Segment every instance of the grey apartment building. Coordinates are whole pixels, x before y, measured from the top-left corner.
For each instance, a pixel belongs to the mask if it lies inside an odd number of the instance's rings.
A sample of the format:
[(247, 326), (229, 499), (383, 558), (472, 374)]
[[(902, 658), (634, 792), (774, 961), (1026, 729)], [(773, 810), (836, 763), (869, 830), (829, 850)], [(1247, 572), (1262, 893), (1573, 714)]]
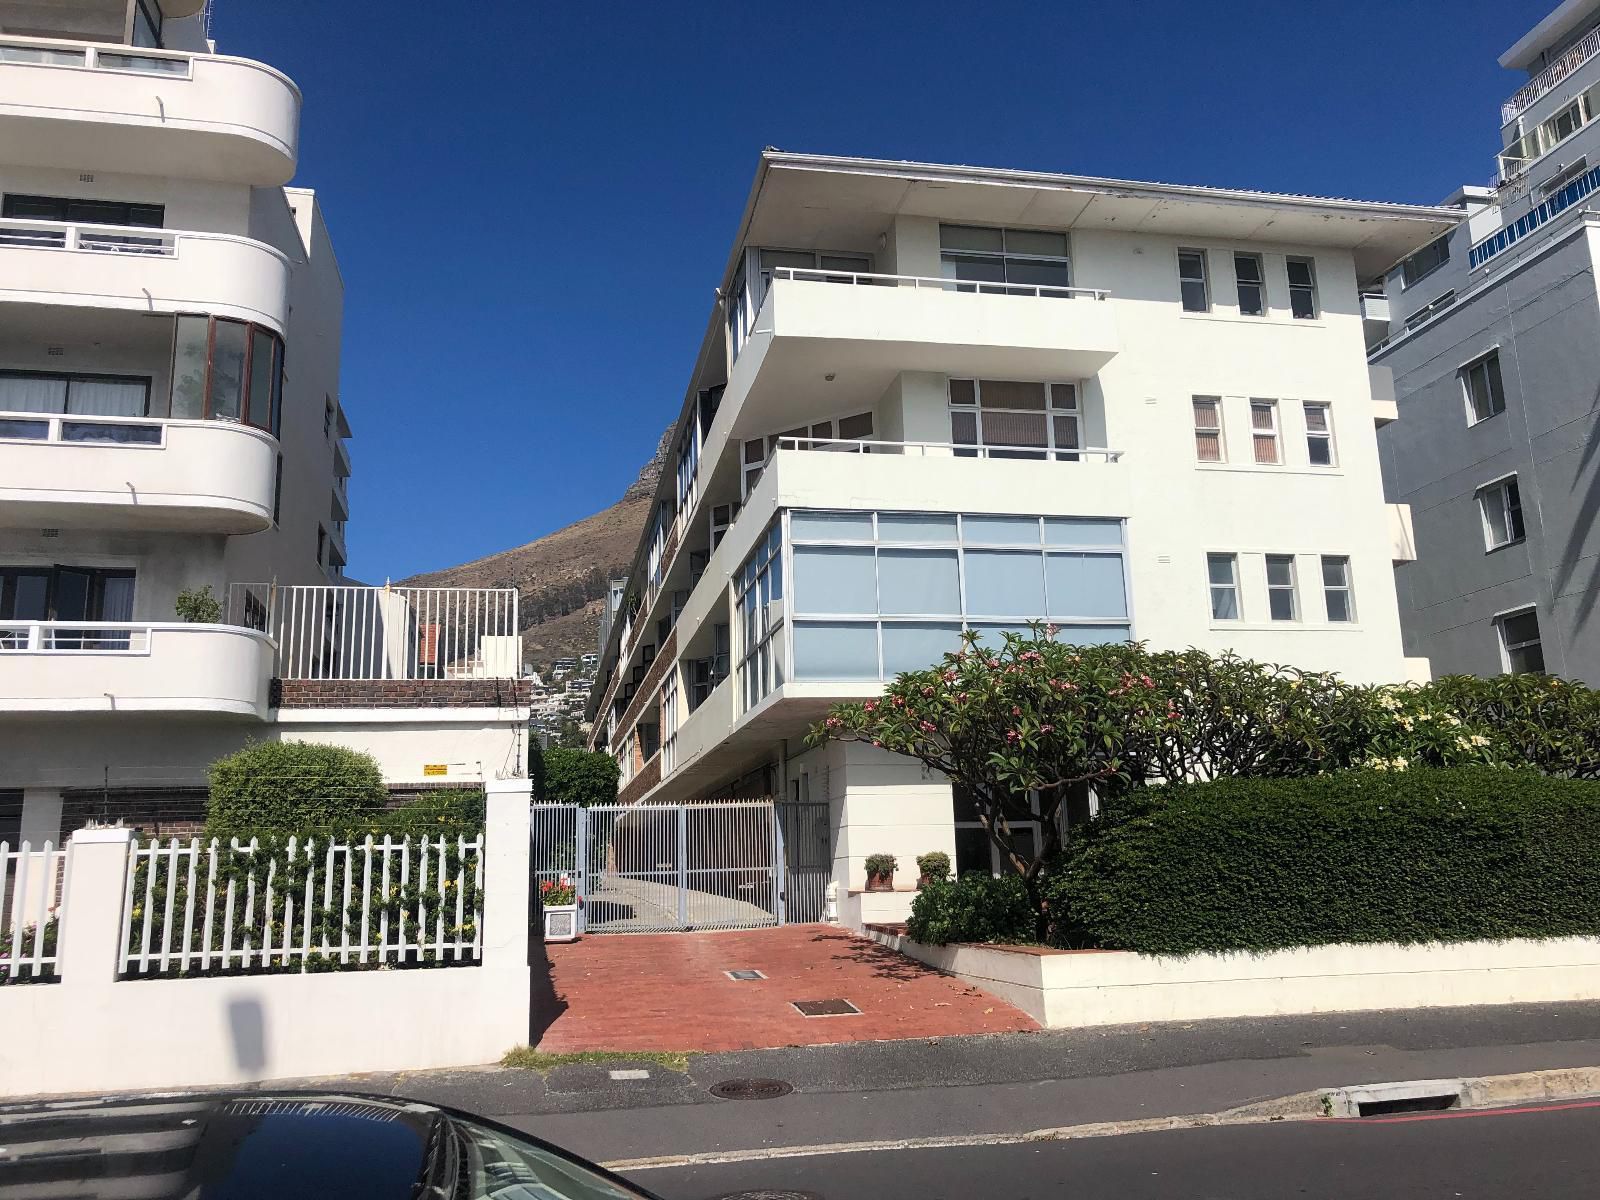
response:
[(1406, 653), (1431, 659), (1433, 674), (1544, 671), (1600, 684), (1600, 437), (1600, 302), (1595, 281), (1600, 249), (1600, 0), (1567, 0), (1499, 57), (1500, 65), (1527, 75), (1502, 106), (1501, 147), (1489, 185), (1463, 187), (1445, 203), (1462, 209), (1463, 223), (1368, 286), (1363, 302), (1376, 395), (1392, 383), (1398, 418), (1379, 429), (1379, 441), (1387, 498), (1410, 508), (1415, 558), (1396, 568)]

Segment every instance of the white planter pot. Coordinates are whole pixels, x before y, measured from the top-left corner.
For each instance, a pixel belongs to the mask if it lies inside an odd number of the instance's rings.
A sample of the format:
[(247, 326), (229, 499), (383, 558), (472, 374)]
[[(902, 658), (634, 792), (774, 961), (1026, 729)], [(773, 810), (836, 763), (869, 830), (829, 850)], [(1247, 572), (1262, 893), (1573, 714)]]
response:
[(543, 906), (544, 942), (572, 942), (578, 939), (577, 918), (578, 905), (574, 903), (569, 905), (547, 905)]

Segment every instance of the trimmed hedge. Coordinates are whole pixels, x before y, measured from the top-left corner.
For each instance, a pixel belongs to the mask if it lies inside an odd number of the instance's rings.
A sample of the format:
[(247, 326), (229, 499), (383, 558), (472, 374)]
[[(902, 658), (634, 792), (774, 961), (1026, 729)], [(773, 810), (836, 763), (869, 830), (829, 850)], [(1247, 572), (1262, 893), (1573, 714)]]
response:
[(602, 752), (556, 747), (541, 749), (535, 741), (530, 748), (530, 774), (533, 781), (533, 792), (539, 803), (573, 803), (584, 807), (615, 803), (618, 795), (619, 767), (611, 756)]
[(1255, 951), (1336, 943), (1415, 943), (1600, 934), (1600, 783), (1552, 778), (1532, 771), (1466, 767), (1397, 771), (1349, 771), (1302, 779), (1233, 779), (1148, 789), (1121, 798), (1070, 841), (1064, 860), (1047, 880), (1053, 943), (1176, 955), (1204, 952)]
[(297, 742), (258, 742), (213, 763), (210, 769), (210, 792), (207, 807), (207, 830), (217, 837), (242, 830), (296, 833), (365, 821), (382, 810), (388, 795), (379, 766), (370, 755), (339, 746)]
[(1036, 916), (1020, 876), (1009, 874), (998, 878), (971, 872), (955, 881), (933, 879), (916, 894), (906, 931), (911, 938), (925, 944), (941, 945), (953, 942), (1026, 943), (1035, 940)]

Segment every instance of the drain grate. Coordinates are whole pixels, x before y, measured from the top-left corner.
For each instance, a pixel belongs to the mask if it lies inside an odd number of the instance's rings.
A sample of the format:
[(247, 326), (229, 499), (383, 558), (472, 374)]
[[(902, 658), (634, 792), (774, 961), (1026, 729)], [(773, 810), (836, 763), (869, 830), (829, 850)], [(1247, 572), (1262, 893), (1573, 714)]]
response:
[(860, 1010), (846, 999), (830, 999), (817, 1001), (795, 1001), (791, 1003), (804, 1017), (818, 1017), (860, 1015)]
[(793, 1086), (782, 1080), (754, 1078), (756, 1079), (735, 1079), (723, 1081), (710, 1087), (709, 1092), (720, 1099), (739, 1100), (757, 1100), (777, 1098), (792, 1093)]
[(731, 979), (737, 981), (754, 981), (768, 979), (761, 971), (752, 969), (739, 969), (737, 970), (728, 970), (723, 973)]
[(822, 1200), (821, 1194), (808, 1191), (777, 1189), (761, 1189), (726, 1193), (714, 1198), (714, 1200)]

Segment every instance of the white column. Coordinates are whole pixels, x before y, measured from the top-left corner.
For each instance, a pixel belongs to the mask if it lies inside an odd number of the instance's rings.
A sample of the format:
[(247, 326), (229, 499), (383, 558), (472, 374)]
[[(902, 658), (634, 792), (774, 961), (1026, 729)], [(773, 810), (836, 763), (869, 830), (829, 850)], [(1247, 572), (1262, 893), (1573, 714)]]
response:
[(484, 896), (484, 966), (488, 968), (519, 968), (526, 974), (529, 961), (530, 899), (530, 824), (531, 780), (524, 778), (486, 781)]
[(112, 987), (118, 975), (122, 940), (121, 920), (133, 831), (123, 828), (80, 829), (71, 836), (68, 883), (62, 903), (59, 970), (65, 986), (77, 988)]
[(63, 841), (62, 818), (63, 803), (61, 791), (57, 788), (24, 788), (20, 839), (37, 848), (47, 841), (59, 846)]

